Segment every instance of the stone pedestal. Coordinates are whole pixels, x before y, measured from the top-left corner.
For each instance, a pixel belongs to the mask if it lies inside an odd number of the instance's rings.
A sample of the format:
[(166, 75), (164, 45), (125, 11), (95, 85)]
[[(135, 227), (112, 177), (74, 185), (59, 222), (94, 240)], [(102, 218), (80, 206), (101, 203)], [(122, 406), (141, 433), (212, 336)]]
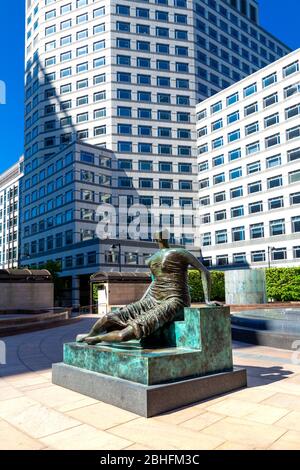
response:
[(266, 290), (265, 271), (262, 269), (247, 269), (245, 270), (230, 270), (225, 272), (225, 292), (226, 304), (231, 305), (242, 305), (266, 303)]
[(230, 314), (228, 307), (205, 307), (197, 309), (185, 308), (183, 320), (173, 322), (147, 341), (147, 345), (136, 341), (118, 344), (104, 344), (93, 346), (75, 343), (64, 344), (64, 363), (53, 365), (53, 383), (54, 383), (147, 417), (239, 388), (246, 386), (246, 374), (244, 370), (233, 369), (232, 356)]

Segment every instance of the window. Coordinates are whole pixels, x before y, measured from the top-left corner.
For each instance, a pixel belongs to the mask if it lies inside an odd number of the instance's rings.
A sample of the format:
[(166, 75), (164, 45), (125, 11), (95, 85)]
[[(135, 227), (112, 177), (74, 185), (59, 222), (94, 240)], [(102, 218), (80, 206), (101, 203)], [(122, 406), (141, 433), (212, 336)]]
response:
[[(280, 144), (280, 133), (278, 133), (276, 134), (266, 138), (265, 141), (265, 147), (268, 148), (269, 148), (276, 145)], [(300, 126), (299, 127), (300, 129)]]
[[(223, 120), (221, 119), (218, 120), (213, 122), (211, 126), (211, 128), (212, 132), (220, 129), (223, 127)], [(206, 134), (203, 135), (206, 135), (207, 133), (207, 127), (201, 129), (206, 129)], [(200, 137), (199, 134), (199, 130), (198, 133), (198, 137)]]
[(241, 241), (245, 240), (245, 228), (243, 225), (242, 227), (238, 227), (232, 228), (232, 241), (235, 242)]
[(293, 255), (294, 259), (296, 259), (300, 258), (300, 246), (296, 246), (294, 247), (293, 248)]
[(260, 144), (259, 142), (255, 142), (255, 143), (248, 144), (246, 147), (246, 155), (251, 155), (260, 151)]
[(223, 266), (228, 265), (228, 255), (219, 255), (217, 256), (216, 257), (216, 265), (219, 266)]
[(230, 133), (228, 133), (228, 143), (230, 143), (240, 139), (240, 130), (235, 130), (237, 131), (234, 131)]
[(199, 198), (199, 202), (200, 206), (205, 206), (210, 204), (210, 200), (209, 196), (203, 196), (205, 197)]
[(207, 233), (203, 233), (201, 237), (202, 238), (201, 243), (202, 241), (202, 246), (210, 246), (211, 244), (211, 233), (209, 232)]
[(240, 118), (239, 111), (237, 111), (227, 116), (227, 124), (231, 124), (239, 120)]
[(300, 159), (300, 148), (296, 148), (296, 149), (291, 150), (287, 152), (287, 156), (288, 162), (291, 162)]
[(219, 102), (212, 105), (211, 108), (211, 114), (216, 114), (214, 113), (218, 112), (222, 110), (222, 103), (220, 100)]
[(300, 104), (298, 104), (286, 109), (285, 112), (285, 118), (288, 119), (292, 118), (299, 115), (300, 113)]
[(225, 174), (223, 173), (216, 175), (213, 177), (213, 182), (215, 185), (218, 184), (223, 183), (225, 180)]
[[(224, 155), (220, 155), (218, 156), (213, 158), (213, 167), (214, 167), (224, 164)], [(207, 170), (208, 168), (208, 161), (207, 163)]]
[(291, 140), (300, 137), (300, 126), (297, 126), (287, 130), (286, 132), (286, 136), (287, 140)]
[(257, 201), (259, 202), (250, 203), (248, 206), (249, 214), (253, 214), (258, 213), (263, 211), (263, 202), (261, 201)]
[(264, 118), (264, 124), (265, 128), (267, 128), (271, 126), (275, 125), (279, 123), (279, 113), (274, 113), (276, 114), (273, 114)]
[(300, 181), (300, 170), (295, 170), (297, 171), (291, 172), (289, 174), (289, 183), (293, 183), (298, 182)]
[(264, 78), (263, 78), (262, 82), (263, 88), (266, 88), (271, 85), (277, 82), (277, 76), (276, 72), (275, 72)]
[(247, 173), (248, 175), (253, 174), (257, 172), (261, 171), (261, 165), (260, 161), (258, 161), (247, 165)]
[(300, 204), (300, 192), (296, 192), (298, 193), (294, 193), (290, 195), (290, 204), (293, 205)]
[(240, 167), (233, 169), (229, 171), (229, 176), (230, 180), (232, 180), (242, 177), (242, 168)]
[(244, 216), (244, 207), (242, 206), (239, 206), (231, 208), (231, 218), (235, 218)]
[(238, 198), (238, 197), (242, 197), (243, 195), (243, 187), (241, 186), (234, 188), (230, 190), (230, 195), (231, 199)]
[[(207, 126), (203, 127), (197, 130), (197, 137), (200, 138), (206, 135), (207, 135)], [(213, 124), (212, 125), (213, 127)]]
[(206, 162), (199, 163), (198, 168), (199, 172), (202, 172), (208, 170), (209, 166), (208, 165), (208, 161), (204, 161)]
[(256, 103), (258, 102), (254, 103), (245, 107), (244, 109), (244, 113), (245, 117), (246, 117), (257, 112), (258, 112), (258, 103)]
[(257, 181), (259, 182), (256, 182), (248, 184), (248, 194), (251, 194), (262, 191), (262, 188), (261, 181)]
[(277, 155), (267, 158), (266, 163), (266, 167), (269, 168), (275, 167), (281, 165), (281, 154)]
[(270, 221), (270, 236), (282, 235), (285, 234), (285, 221), (284, 219), (280, 219), (278, 220)]
[(257, 84), (255, 83), (250, 85), (245, 88), (244, 89), (243, 93), (245, 98), (257, 92)]
[(259, 126), (258, 122), (257, 122), (250, 124), (246, 126), (245, 127), (245, 134), (246, 136), (250, 135), (259, 131)]
[(271, 251), (271, 257), (273, 261), (280, 260), (285, 260), (287, 257), (287, 252), (286, 248), (276, 248)]
[(294, 95), (300, 92), (300, 82), (298, 82), (294, 84), (289, 86), (284, 89), (284, 98), (289, 98), (289, 97)]
[(251, 253), (251, 261), (255, 263), (258, 262), (264, 262), (266, 257), (265, 255), (265, 251), (254, 251), (252, 252)]
[(117, 15), (128, 16), (130, 16), (130, 8), (129, 6), (121, 5), (116, 5), (116, 11)]
[(228, 153), (228, 157), (229, 161), (233, 161), (238, 159), (241, 158), (241, 149), (236, 149), (234, 150), (233, 150)]
[(237, 92), (233, 94), (228, 97), (227, 96), (226, 103), (227, 101), (227, 106), (233, 105), (235, 103), (239, 101), (239, 96), (238, 92)]
[(219, 221), (226, 220), (226, 210), (222, 210), (220, 211), (216, 211), (214, 214), (214, 219), (215, 221)]
[(207, 111), (205, 110), (203, 110), (197, 113), (197, 121), (199, 121), (205, 119), (207, 116)]
[(292, 227), (292, 233), (299, 233), (300, 231), (300, 216), (295, 216), (297, 217), (292, 217), (291, 221)]
[(269, 210), (272, 210), (284, 207), (284, 200), (282, 196), (280, 197), (272, 198), (268, 200), (268, 206)]
[(268, 96), (263, 99), (263, 104), (264, 108), (268, 107), (274, 104), (278, 103), (278, 93), (273, 93), (273, 94)]
[(215, 232), (215, 236), (216, 244), (222, 244), (227, 243), (227, 231), (226, 229), (224, 230), (220, 230)]
[(287, 77), (299, 71), (299, 63), (300, 62), (296, 61), (295, 62), (283, 68), (283, 77)]
[(223, 137), (219, 137), (219, 138), (213, 140), (212, 143), (212, 148), (213, 150), (218, 148), (222, 146), (223, 146)]
[(282, 186), (282, 175), (278, 176), (267, 179), (267, 188), (269, 189), (273, 189), (273, 188)]
[(226, 200), (226, 196), (225, 191), (221, 191), (223, 192), (215, 193), (214, 196), (214, 202), (217, 203), (222, 202)]
[(203, 224), (207, 224), (211, 222), (211, 218), (209, 213), (201, 215), (201, 223)]
[(264, 238), (264, 225), (263, 223), (260, 223), (256, 224), (250, 225), (250, 239)]

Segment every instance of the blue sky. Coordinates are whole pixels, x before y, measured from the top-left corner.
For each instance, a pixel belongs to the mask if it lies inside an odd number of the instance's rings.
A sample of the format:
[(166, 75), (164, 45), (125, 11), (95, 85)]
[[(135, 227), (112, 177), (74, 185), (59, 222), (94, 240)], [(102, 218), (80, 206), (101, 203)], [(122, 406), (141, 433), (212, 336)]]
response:
[[(11, 6), (12, 2), (1, 2), (0, 11), (0, 49), (1, 53), (0, 68), (0, 79), (6, 83), (7, 91), (7, 105), (0, 105), (0, 172), (4, 171), (8, 166), (14, 163), (21, 154), (23, 149), (23, 78), (24, 62), (23, 58), (24, 52), (24, 8), (25, 0), (13, 0), (13, 10)], [(259, 0), (261, 25), (288, 45), (293, 49), (300, 48), (299, 28), (300, 4), (299, 0)]]

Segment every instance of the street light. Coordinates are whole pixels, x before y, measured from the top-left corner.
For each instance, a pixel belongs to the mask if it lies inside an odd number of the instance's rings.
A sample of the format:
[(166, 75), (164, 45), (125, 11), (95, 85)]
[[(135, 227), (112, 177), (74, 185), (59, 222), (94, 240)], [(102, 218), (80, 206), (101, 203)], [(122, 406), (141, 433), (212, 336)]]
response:
[(119, 272), (123, 271), (122, 270), (121, 255), (122, 254), (121, 251), (121, 244), (119, 243), (117, 244), (115, 244), (111, 245), (110, 250), (113, 252), (117, 247), (118, 249), (118, 256)]
[(271, 255), (272, 253), (275, 249), (275, 247), (268, 246), (268, 267), (270, 270), (271, 264)]

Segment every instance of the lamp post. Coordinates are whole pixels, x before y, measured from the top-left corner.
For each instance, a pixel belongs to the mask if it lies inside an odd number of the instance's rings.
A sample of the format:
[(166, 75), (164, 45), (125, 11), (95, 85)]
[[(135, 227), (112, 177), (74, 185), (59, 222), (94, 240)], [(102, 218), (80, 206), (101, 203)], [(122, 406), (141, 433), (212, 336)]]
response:
[(122, 266), (121, 257), (122, 252), (121, 251), (121, 243), (119, 243), (111, 245), (110, 249), (112, 250), (110, 251), (114, 251), (117, 247), (118, 249), (118, 256), (119, 272), (123, 271), (122, 270)]
[(268, 246), (268, 267), (270, 270), (271, 264), (271, 256), (272, 252), (276, 249), (274, 247)]

